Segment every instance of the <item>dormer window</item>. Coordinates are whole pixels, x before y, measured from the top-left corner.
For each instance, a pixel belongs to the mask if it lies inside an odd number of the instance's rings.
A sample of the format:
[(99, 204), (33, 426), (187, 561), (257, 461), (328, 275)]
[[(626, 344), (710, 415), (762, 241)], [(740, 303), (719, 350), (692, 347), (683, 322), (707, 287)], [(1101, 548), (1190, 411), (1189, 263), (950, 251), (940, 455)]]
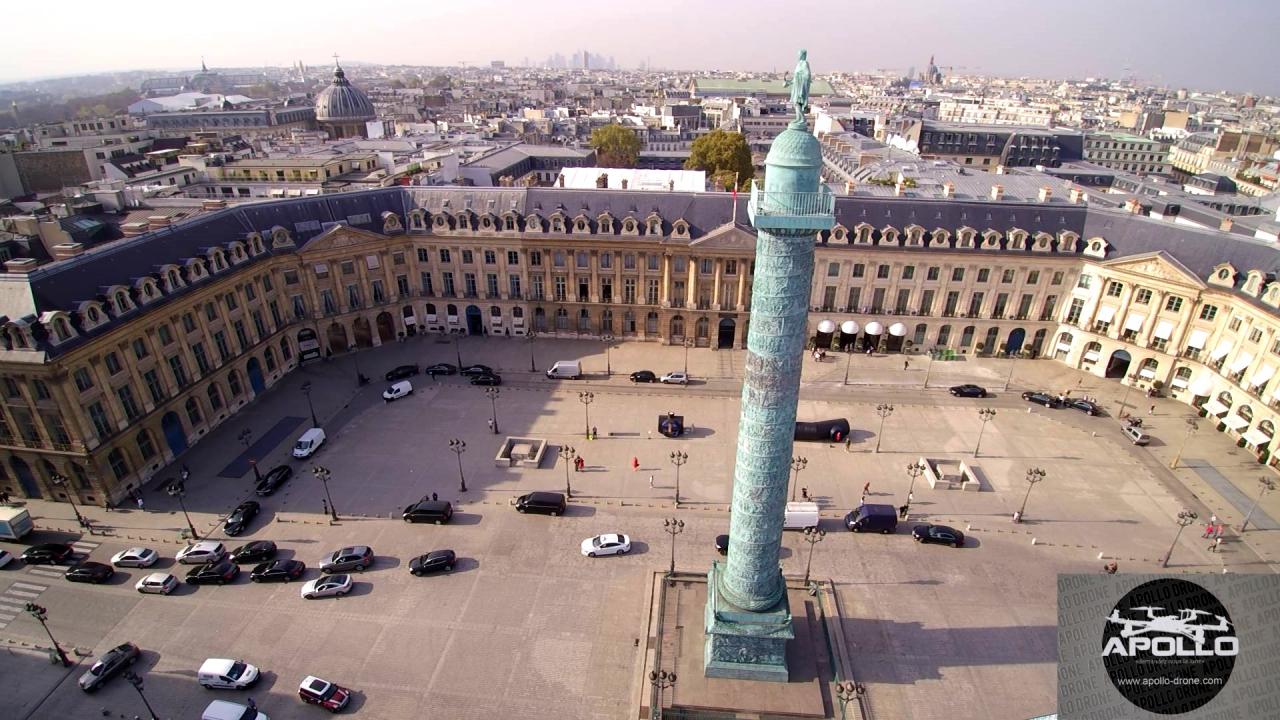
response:
[(507, 215), (504, 219), (504, 231), (516, 231), (516, 222), (515, 217), (511, 215)]
[(626, 219), (623, 224), (623, 232), (630, 234), (636, 232), (637, 228), (635, 221), (631, 219)]
[(433, 225), (437, 228), (442, 230), (447, 228), (447, 220), (443, 214), (438, 214), (434, 216)]
[(587, 223), (582, 219), (578, 219), (575, 224), (575, 231), (581, 233), (586, 232), (587, 228)]
[(551, 221), (552, 232), (557, 233), (564, 233), (564, 228), (563, 219), (558, 216), (554, 216)]
[(846, 231), (843, 227), (837, 226), (831, 232), (831, 237), (833, 241), (845, 241), (846, 237)]
[(647, 232), (651, 235), (661, 235), (661, 221), (655, 218), (656, 219), (650, 219), (647, 224)]
[(128, 296), (124, 291), (117, 291), (114, 296), (114, 302), (117, 314), (122, 314), (126, 312), (130, 309), (130, 304)]
[(688, 233), (688, 225), (682, 221), (677, 221), (673, 226), (673, 233), (678, 236), (686, 236)]
[(91, 307), (86, 312), (86, 317), (90, 323), (97, 324), (101, 320), (101, 316), (96, 307)]
[(169, 290), (173, 291), (181, 287), (182, 283), (180, 273), (175, 269), (170, 269), (166, 274), (169, 286)]
[(67, 318), (59, 317), (53, 321), (53, 334), (58, 343), (64, 342), (71, 338), (72, 333), (70, 325), (66, 319)]

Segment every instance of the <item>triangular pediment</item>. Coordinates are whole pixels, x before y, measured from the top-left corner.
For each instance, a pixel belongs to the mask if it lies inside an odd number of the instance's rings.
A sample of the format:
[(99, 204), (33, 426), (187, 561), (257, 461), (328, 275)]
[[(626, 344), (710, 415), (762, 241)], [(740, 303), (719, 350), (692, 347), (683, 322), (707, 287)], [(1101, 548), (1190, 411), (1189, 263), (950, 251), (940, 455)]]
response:
[(1208, 287), (1205, 282), (1175, 258), (1162, 251), (1157, 251), (1112, 260), (1099, 263), (1103, 267), (1147, 276), (1190, 287), (1201, 289)]
[(697, 247), (711, 249), (742, 250), (747, 251), (755, 250), (757, 238), (755, 233), (732, 223), (728, 223), (714, 229), (695, 240), (689, 243), (690, 247)]
[(382, 246), (391, 238), (380, 234), (348, 226), (340, 225), (331, 228), (312, 238), (302, 245), (300, 251), (306, 253), (322, 253), (328, 251), (361, 246)]

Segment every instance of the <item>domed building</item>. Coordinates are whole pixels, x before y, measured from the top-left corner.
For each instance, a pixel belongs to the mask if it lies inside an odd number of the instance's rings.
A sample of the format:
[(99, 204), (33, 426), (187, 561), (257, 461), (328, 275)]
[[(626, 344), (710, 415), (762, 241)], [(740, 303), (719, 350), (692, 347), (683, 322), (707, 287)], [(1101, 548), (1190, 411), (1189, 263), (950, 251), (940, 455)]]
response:
[(367, 137), (366, 122), (376, 119), (376, 112), (367, 95), (357, 88), (351, 85), (340, 65), (335, 65), (334, 79), (332, 84), (319, 93), (315, 101), (316, 118), (318, 125), (329, 133), (330, 138), (335, 139), (358, 137)]

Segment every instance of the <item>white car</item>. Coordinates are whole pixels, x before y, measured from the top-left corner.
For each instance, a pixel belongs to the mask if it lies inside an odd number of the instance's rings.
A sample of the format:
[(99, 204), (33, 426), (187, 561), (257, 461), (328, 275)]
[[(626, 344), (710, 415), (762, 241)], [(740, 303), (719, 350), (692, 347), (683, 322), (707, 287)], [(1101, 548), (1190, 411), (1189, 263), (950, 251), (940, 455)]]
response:
[(660, 382), (666, 384), (679, 384), (684, 385), (688, 383), (689, 377), (686, 372), (670, 372), (660, 377)]
[(149, 574), (138, 581), (135, 586), (136, 590), (141, 593), (148, 594), (155, 594), (168, 595), (179, 585), (178, 580), (173, 574), (157, 572)]
[(111, 560), (113, 565), (119, 567), (133, 567), (142, 568), (149, 567), (155, 564), (159, 558), (158, 553), (152, 549), (141, 547), (134, 547), (116, 553)]
[(187, 546), (176, 554), (176, 561), (182, 564), (199, 564), (216, 562), (222, 559), (226, 554), (225, 546), (221, 543), (216, 541), (201, 541)]
[(630, 539), (626, 534), (603, 534), (583, 540), (581, 544), (581, 551), (583, 555), (590, 557), (619, 554), (626, 554), (631, 548)]
[(406, 396), (413, 393), (413, 386), (409, 381), (403, 380), (393, 384), (386, 390), (382, 394), (384, 401), (388, 403)]
[(7, 565), (12, 561), (14, 556), (9, 552), (5, 550), (0, 549), (0, 568), (1, 568)]
[(350, 592), (352, 588), (352, 581), (350, 576), (345, 574), (337, 574), (323, 577), (307, 582), (301, 589), (301, 596), (305, 599), (312, 599), (324, 597), (334, 597), (344, 595)]

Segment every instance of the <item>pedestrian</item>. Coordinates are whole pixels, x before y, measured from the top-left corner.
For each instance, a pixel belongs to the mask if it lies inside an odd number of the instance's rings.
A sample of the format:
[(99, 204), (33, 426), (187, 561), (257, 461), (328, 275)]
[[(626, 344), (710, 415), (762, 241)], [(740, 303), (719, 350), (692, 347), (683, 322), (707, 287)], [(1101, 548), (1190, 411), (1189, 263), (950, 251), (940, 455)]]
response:
[(579, 456), (575, 456), (575, 472), (581, 472), (583, 466), (584, 460)]
[(144, 501), (140, 494), (136, 499), (136, 505), (139, 510), (144, 510)]
[(913, 500), (913, 492), (909, 492), (908, 494), (907, 503), (910, 504)]
[(1104, 571), (1106, 574), (1113, 575), (1118, 571), (1118, 565), (1115, 561), (1111, 561), (1104, 566)]
[(632, 462), (633, 472), (639, 470), (640, 464), (637, 457), (633, 456)]
[(1220, 523), (1216, 525), (1214, 537), (1221, 540), (1225, 530), (1225, 524)]
[(860, 504), (861, 505), (865, 505), (866, 503), (866, 494), (865, 491), (861, 497)]
[(1205, 525), (1204, 530), (1202, 534), (1202, 538), (1208, 538), (1212, 533), (1215, 527), (1215, 523), (1211, 521)]
[(904, 371), (907, 371), (909, 368), (909, 360), (904, 360)]
[(864, 488), (862, 494), (864, 497), (864, 499), (867, 494), (869, 494), (870, 483), (869, 481), (865, 483)]
[(432, 501), (438, 501), (438, 494), (434, 492), (432, 494)]
[(321, 498), (323, 511), (326, 516), (329, 515), (329, 510), (327, 501), (325, 498)]
[(597, 438), (598, 436), (598, 431), (596, 426), (592, 426), (591, 431), (591, 439), (593, 440)]
[(905, 504), (898, 507), (899, 514), (899, 518), (903, 520), (907, 518), (909, 511), (909, 505)]
[(1149, 415), (1154, 415), (1156, 409), (1156, 405), (1152, 404), (1150, 407), (1149, 411)]
[(851, 452), (851, 436), (845, 436), (844, 443), (846, 452)]
[(1218, 519), (1216, 513), (1211, 515), (1209, 522), (1210, 525), (1215, 525), (1218, 523)]
[(1208, 551), (1216, 553), (1219, 552), (1219, 548), (1222, 541), (1222, 537), (1218, 537), (1214, 539), (1214, 542), (1208, 547)]
[(649, 486), (652, 490), (654, 487), (654, 476), (651, 474), (649, 477)]
[(247, 702), (247, 706), (249, 710), (257, 710), (256, 702), (250, 697)]
[(801, 487), (801, 494), (803, 501), (809, 501), (810, 499), (807, 489), (807, 487)]
[(487, 424), (490, 431), (493, 432), (494, 430), (494, 423), (492, 418), (488, 419), (487, 420)]

